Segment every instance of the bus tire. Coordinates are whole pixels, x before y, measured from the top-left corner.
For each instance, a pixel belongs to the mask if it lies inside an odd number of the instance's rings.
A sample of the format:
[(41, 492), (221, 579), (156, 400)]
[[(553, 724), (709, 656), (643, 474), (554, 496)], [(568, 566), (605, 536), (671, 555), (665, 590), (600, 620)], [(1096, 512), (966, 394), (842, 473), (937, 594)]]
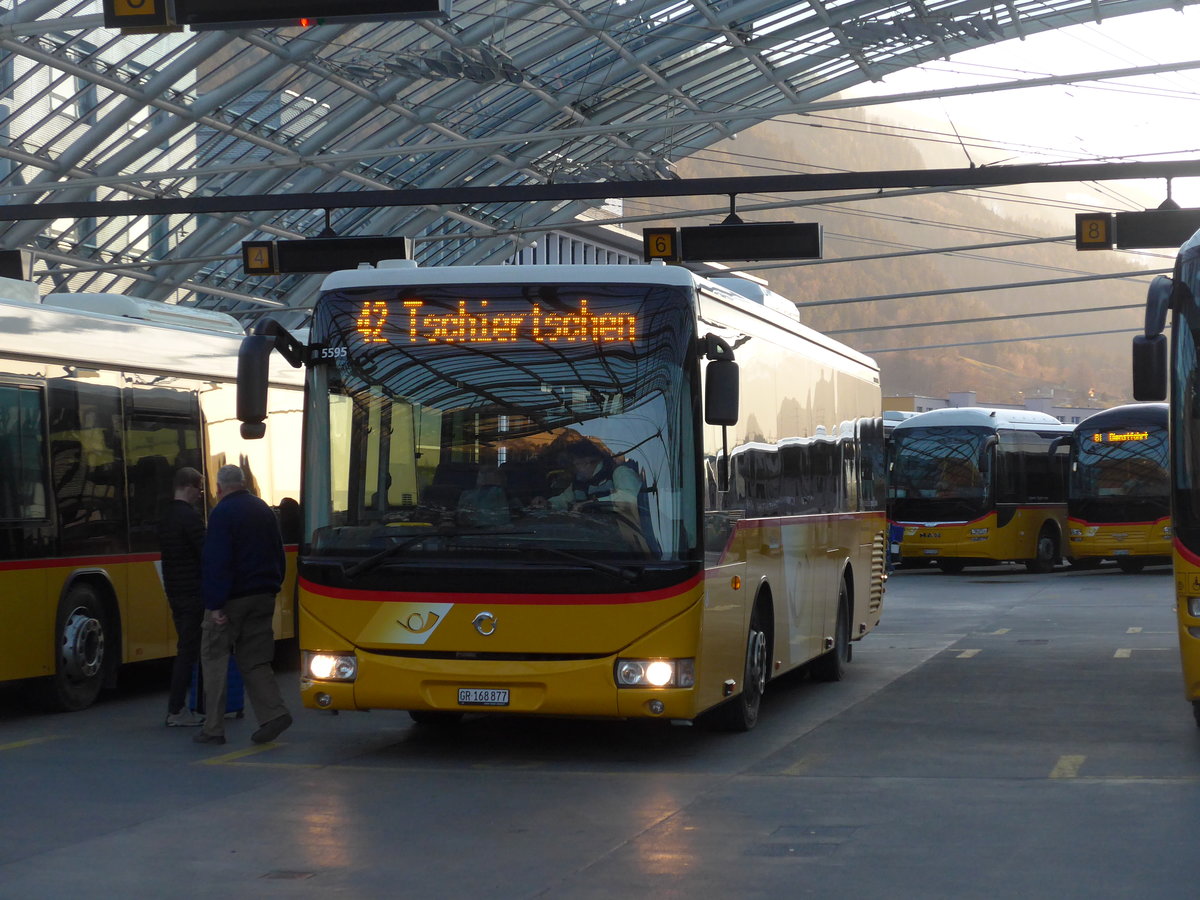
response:
[(109, 641), (111, 626), (103, 603), (95, 588), (85, 583), (78, 583), (70, 588), (59, 604), (56, 620), (55, 673), (42, 681), (42, 704), (53, 711), (79, 711), (92, 705), (98, 698), (111, 664), (108, 656), (115, 651), (115, 643)]
[(953, 575), (961, 574), (964, 570), (966, 566), (964, 561), (960, 559), (950, 558), (946, 558), (937, 560), (937, 566), (944, 574)]
[(1041, 574), (1048, 573), (1053, 570), (1059, 559), (1059, 547), (1057, 534), (1050, 525), (1043, 525), (1037, 540), (1035, 558), (1026, 561), (1025, 565), (1028, 571)]
[(833, 648), (817, 658), (809, 665), (810, 673), (815, 680), (823, 682), (839, 682), (845, 677), (846, 667), (851, 657), (850, 634), (849, 592), (846, 581), (842, 578), (838, 598), (838, 605)]
[(1198, 727), (1200, 727), (1200, 701), (1192, 701), (1193, 714), (1194, 718)]
[(756, 601), (751, 617), (747, 639), (742, 692), (713, 710), (709, 722), (716, 730), (732, 732), (745, 732), (754, 728), (758, 719), (769, 666), (768, 641), (765, 605)]
[(1136, 574), (1143, 571), (1146, 564), (1143, 559), (1126, 557), (1117, 557), (1117, 565), (1122, 572), (1128, 574)]
[(439, 727), (450, 727), (458, 724), (463, 719), (463, 713), (454, 711), (426, 710), (410, 710), (409, 715), (412, 721), (418, 726)]

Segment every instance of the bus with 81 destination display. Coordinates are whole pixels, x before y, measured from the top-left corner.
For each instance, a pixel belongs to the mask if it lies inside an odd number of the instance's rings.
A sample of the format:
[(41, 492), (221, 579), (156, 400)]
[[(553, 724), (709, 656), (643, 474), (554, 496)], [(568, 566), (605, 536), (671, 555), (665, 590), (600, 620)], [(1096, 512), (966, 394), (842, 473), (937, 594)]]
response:
[(1167, 406), (1162, 403), (1125, 404), (1090, 415), (1075, 427), (1071, 440), (1068, 492), (1068, 558), (1076, 567), (1090, 567), (1113, 558), (1124, 573), (1139, 573), (1145, 566), (1170, 562), (1171, 532), (1169, 497)]
[(669, 266), (526, 266), (430, 268), (389, 262), (328, 275), (316, 302), (308, 347), (271, 322), (244, 344), (240, 416), (251, 435), (267, 428), (259, 396), (263, 362), (276, 344), (300, 349), (308, 358), (299, 590), (302, 702), (317, 709), (406, 709), (417, 722), (448, 722), (472, 712), (710, 721), (738, 731), (756, 724), (762, 692), (772, 677), (807, 664), (820, 679), (840, 679), (853, 642), (873, 630), (880, 617), (884, 576), (883, 444), (878, 369), (870, 359), (799, 324), (794, 305), (748, 280), (709, 281)]

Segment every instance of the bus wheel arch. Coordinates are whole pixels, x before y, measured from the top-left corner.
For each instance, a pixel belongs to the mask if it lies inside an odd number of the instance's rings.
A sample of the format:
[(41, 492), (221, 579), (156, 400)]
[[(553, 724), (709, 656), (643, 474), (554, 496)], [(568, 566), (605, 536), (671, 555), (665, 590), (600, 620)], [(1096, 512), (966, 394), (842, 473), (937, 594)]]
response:
[(1035, 556), (1026, 562), (1026, 567), (1030, 572), (1041, 573), (1051, 572), (1061, 559), (1062, 537), (1057, 524), (1052, 520), (1047, 520), (1040, 527), (1035, 548)]
[(55, 672), (42, 681), (41, 699), (44, 706), (57, 711), (77, 711), (92, 706), (103, 688), (113, 685), (120, 658), (119, 617), (112, 589), (106, 578), (95, 575), (76, 576), (64, 586), (57, 608), (54, 632), (55, 648)]
[(716, 707), (705, 719), (716, 731), (745, 732), (753, 729), (757, 723), (766, 684), (770, 677), (774, 635), (774, 608), (769, 586), (764, 583), (760, 588), (753, 605), (747, 630), (741, 690), (738, 694)]

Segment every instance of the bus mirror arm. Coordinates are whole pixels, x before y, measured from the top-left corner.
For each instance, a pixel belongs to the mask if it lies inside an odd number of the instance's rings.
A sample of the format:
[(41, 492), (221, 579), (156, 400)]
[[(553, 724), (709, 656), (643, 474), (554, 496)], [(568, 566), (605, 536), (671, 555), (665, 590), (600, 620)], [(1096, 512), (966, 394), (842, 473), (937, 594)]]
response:
[(272, 317), (268, 316), (259, 320), (252, 329), (251, 334), (258, 335), (265, 335), (273, 338), (273, 346), (293, 368), (300, 368), (305, 362), (305, 347), (282, 325)]
[(1133, 337), (1132, 356), (1132, 382), (1134, 398), (1139, 401), (1161, 401), (1166, 399), (1168, 375), (1167, 368), (1167, 340), (1164, 334), (1167, 312), (1172, 306), (1173, 293), (1181, 283), (1161, 275), (1154, 278), (1148, 290), (1144, 329), (1144, 334)]

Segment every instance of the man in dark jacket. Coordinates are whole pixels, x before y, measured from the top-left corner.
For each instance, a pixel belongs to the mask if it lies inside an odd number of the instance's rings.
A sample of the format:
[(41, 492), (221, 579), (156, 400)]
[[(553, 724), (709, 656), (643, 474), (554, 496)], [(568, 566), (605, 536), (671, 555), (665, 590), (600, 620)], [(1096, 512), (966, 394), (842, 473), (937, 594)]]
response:
[(185, 705), (193, 667), (199, 658), (204, 607), (201, 592), (201, 560), (205, 534), (204, 521), (196, 507), (203, 494), (203, 476), (194, 468), (182, 467), (175, 474), (173, 484), (173, 498), (160, 518), (159, 531), (163, 584), (178, 636), (177, 651), (171, 675), (166, 726), (200, 726), (204, 720)]
[(217, 472), (218, 503), (211, 513), (203, 553), (202, 587), (205, 611), (201, 652), (206, 700), (206, 718), (201, 732), (194, 737), (198, 743), (225, 744), (224, 721), (229, 653), (234, 655), (259, 726), (250, 738), (257, 743), (271, 742), (293, 722), (282, 696), (271, 665), (274, 652), (273, 613), (285, 570), (285, 557), (277, 520), (269, 506), (246, 489), (241, 468), (226, 464)]

